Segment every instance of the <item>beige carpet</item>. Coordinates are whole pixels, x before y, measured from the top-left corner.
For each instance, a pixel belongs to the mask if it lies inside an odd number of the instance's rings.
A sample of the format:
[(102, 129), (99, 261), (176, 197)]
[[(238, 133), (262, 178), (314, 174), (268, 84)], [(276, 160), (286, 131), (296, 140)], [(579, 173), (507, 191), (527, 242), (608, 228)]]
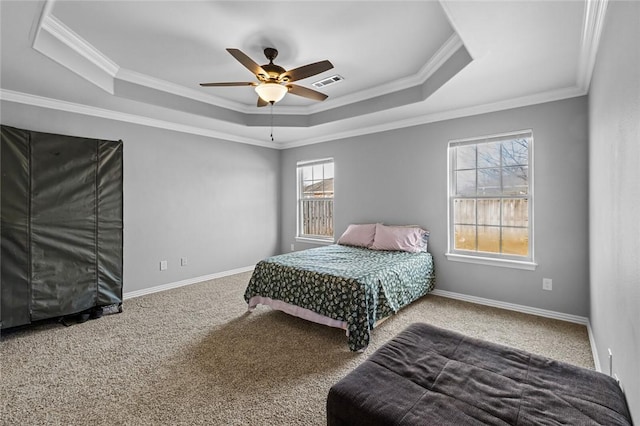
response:
[(68, 327), (50, 324), (3, 334), (1, 343), (0, 424), (11, 425), (325, 425), (325, 402), (329, 387), (355, 367), (379, 346), (413, 322), (422, 321), (495, 342), (512, 346), (589, 368), (594, 367), (585, 326), (487, 307), (430, 295), (406, 308), (374, 330), (371, 344), (364, 354), (349, 353), (342, 330), (313, 324), (261, 306), (249, 315), (242, 296), (251, 273), (244, 273), (173, 290), (126, 300), (123, 313)]

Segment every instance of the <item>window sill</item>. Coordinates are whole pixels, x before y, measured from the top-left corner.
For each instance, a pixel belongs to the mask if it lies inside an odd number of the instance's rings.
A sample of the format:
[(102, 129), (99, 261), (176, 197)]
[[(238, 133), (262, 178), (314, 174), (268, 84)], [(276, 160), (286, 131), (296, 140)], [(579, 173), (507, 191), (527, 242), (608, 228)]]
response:
[(453, 253), (445, 253), (446, 259), (453, 261), (471, 263), (484, 265), (527, 270), (535, 270), (538, 265), (537, 263), (528, 261), (522, 261), (502, 259), (465, 255)]
[(295, 241), (298, 242), (315, 244), (322, 245), (329, 245), (334, 244), (334, 239), (332, 238), (329, 239), (325, 238), (300, 237), (295, 237)]

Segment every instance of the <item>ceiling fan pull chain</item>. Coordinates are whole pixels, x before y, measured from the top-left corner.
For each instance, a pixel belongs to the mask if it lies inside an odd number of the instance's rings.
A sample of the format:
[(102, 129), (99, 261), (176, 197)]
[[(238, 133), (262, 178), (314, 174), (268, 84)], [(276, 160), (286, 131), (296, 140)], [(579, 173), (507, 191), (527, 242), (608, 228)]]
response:
[(273, 132), (273, 103), (270, 103), (270, 108), (271, 126), (271, 139), (272, 143), (274, 141)]

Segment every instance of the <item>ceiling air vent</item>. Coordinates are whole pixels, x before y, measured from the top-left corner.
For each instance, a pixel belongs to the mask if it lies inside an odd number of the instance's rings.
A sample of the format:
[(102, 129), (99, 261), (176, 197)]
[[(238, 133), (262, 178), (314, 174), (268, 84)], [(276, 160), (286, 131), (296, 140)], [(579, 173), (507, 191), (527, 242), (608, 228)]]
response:
[(328, 78), (312, 83), (313, 86), (317, 88), (321, 88), (330, 85), (344, 80), (343, 76), (338, 75), (334, 75)]

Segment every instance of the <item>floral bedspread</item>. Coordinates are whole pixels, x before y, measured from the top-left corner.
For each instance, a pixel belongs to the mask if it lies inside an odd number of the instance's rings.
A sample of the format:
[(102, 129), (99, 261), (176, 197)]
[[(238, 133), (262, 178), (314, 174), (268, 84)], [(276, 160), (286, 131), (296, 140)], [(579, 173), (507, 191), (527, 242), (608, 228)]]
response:
[(431, 253), (410, 253), (398, 251), (379, 251), (335, 244), (271, 257), (259, 262), (255, 268), (244, 295), (247, 302), (255, 295), (283, 301), (347, 323), (349, 349), (355, 351), (366, 348), (370, 339), (370, 333), (376, 321), (389, 316), (433, 289), (435, 278)]

